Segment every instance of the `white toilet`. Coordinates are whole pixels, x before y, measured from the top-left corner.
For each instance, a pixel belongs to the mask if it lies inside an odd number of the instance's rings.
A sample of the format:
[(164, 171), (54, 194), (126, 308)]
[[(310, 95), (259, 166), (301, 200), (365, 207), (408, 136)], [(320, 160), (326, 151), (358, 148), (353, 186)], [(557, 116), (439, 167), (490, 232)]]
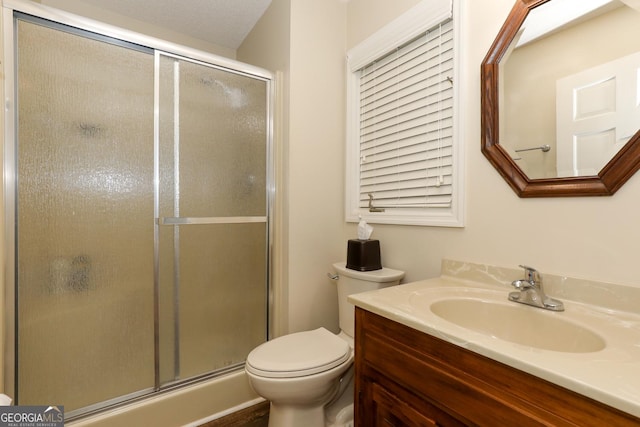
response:
[(362, 272), (345, 268), (345, 263), (334, 263), (333, 267), (337, 273), (340, 333), (336, 335), (323, 328), (286, 335), (267, 342), (257, 347), (248, 355), (245, 368), (251, 385), (258, 394), (271, 402), (269, 420), (269, 427), (316, 427), (353, 425), (353, 388), (352, 384), (353, 366), (354, 306), (346, 301), (348, 295), (382, 288), (398, 284), (404, 275), (402, 271), (385, 268), (378, 270)]

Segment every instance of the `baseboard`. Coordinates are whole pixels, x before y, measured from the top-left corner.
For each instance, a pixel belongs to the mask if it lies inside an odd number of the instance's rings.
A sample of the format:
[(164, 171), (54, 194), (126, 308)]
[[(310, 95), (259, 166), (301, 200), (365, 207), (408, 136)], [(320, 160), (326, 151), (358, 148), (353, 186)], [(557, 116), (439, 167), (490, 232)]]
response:
[(220, 418), (215, 419), (200, 425), (200, 427), (242, 427), (251, 422), (266, 416), (269, 412), (269, 401), (265, 401), (240, 410)]

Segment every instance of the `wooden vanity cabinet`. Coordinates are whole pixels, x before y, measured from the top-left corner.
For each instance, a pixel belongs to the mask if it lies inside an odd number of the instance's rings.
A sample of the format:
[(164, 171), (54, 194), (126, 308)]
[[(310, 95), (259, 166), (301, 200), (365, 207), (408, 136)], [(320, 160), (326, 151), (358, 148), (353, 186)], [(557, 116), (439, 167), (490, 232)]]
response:
[(355, 356), (355, 425), (360, 427), (391, 426), (487, 426), (491, 427), (560, 426), (636, 426), (640, 426), (640, 419), (519, 370), (367, 311), (356, 307)]

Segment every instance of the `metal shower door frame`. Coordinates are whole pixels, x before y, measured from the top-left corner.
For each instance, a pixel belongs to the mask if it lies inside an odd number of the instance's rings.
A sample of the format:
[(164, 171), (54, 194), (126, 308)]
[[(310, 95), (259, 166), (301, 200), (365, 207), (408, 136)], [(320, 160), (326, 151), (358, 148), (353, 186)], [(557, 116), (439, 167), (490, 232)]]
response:
[[(159, 189), (158, 163), (159, 159), (158, 122), (159, 118), (157, 89), (158, 81), (156, 74), (154, 103), (154, 212), (155, 218), (154, 235), (155, 281), (154, 285), (155, 311), (155, 384), (153, 392), (143, 397), (164, 389), (160, 384), (159, 371), (158, 302), (158, 228), (164, 226), (203, 224), (244, 223), (261, 222), (266, 223), (267, 234), (266, 239), (266, 314), (265, 325), (267, 338), (271, 335), (272, 315), (272, 242), (274, 234), (274, 223), (273, 219), (275, 195), (274, 131), (275, 79), (274, 74), (264, 69), (202, 51), (116, 27), (39, 4), (23, 0), (4, 0), (2, 4), (4, 89), (5, 106), (3, 110), (4, 132), (4, 156), (2, 161), (4, 176), (4, 208), (2, 212), (4, 223), (4, 306), (3, 379), (5, 393), (12, 394), (17, 388), (16, 370), (17, 364), (17, 333), (16, 252), (15, 248), (16, 236), (17, 171), (16, 162), (17, 113), (16, 109), (17, 89), (15, 31), (15, 14), (23, 14), (50, 21), (57, 25), (74, 28), (81, 34), (91, 33), (98, 39), (105, 37), (139, 45), (145, 49), (152, 49), (156, 58), (156, 73), (158, 72), (158, 58), (162, 55), (198, 63), (264, 81), (266, 85), (267, 97), (266, 148), (267, 152), (266, 183), (266, 216), (254, 217), (213, 217), (207, 218), (171, 217), (159, 217), (158, 193)], [(203, 376), (176, 384), (170, 384), (168, 388), (185, 385), (207, 377)]]
[[(159, 228), (165, 226), (174, 226), (174, 273), (173, 308), (179, 313), (180, 304), (179, 233), (180, 226), (227, 224), (240, 224), (263, 223), (267, 225), (267, 276), (270, 276), (269, 260), (271, 256), (270, 244), (271, 226), (271, 190), (267, 196), (266, 216), (237, 216), (197, 217), (181, 216), (179, 203), (180, 183), (180, 129), (178, 125), (180, 112), (180, 64), (178, 60), (242, 76), (256, 78), (238, 70), (233, 70), (210, 63), (155, 49), (154, 108), (154, 215), (155, 219), (154, 230), (154, 272), (155, 326), (156, 333), (155, 346), (155, 382), (158, 389), (170, 387), (175, 383), (163, 384), (160, 375), (160, 340), (157, 332), (160, 328), (160, 274), (159, 255), (160, 249)], [(162, 57), (174, 60), (173, 86), (175, 103), (173, 112), (174, 128), (173, 136), (174, 174), (174, 216), (169, 217), (161, 216), (160, 211), (160, 103), (160, 62)], [(267, 167), (266, 188), (273, 189), (272, 168), (271, 125), (272, 121), (271, 106), (267, 103)], [(175, 316), (173, 328), (174, 332), (174, 375), (178, 384), (180, 380), (180, 350), (179, 339), (180, 333), (179, 316)], [(267, 313), (265, 338), (269, 338), (270, 310), (268, 305), (269, 297), (267, 289)], [(259, 79), (267, 82), (267, 99), (272, 100), (271, 81), (264, 79)], [(269, 288), (270, 278), (266, 277), (267, 288)], [(232, 365), (226, 369), (234, 369), (238, 366)]]

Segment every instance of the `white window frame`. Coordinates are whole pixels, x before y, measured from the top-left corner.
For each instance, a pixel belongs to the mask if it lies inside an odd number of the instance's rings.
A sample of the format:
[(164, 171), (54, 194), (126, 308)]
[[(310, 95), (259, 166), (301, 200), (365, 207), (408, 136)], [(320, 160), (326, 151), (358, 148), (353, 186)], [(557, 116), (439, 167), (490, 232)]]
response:
[[(464, 154), (460, 110), (460, 95), (462, 91), (460, 75), (461, 66), (460, 41), (460, 0), (424, 0), (349, 51), (347, 55), (347, 109), (345, 217), (347, 222), (358, 222), (361, 218), (370, 223), (454, 227), (464, 227)], [(450, 17), (453, 15), (454, 47), (453, 96), (453, 166), (452, 199), (449, 207), (431, 207), (404, 209), (400, 208), (385, 209), (384, 212), (371, 212), (368, 208), (359, 208), (360, 188), (360, 80), (358, 71), (369, 64), (422, 34)]]

